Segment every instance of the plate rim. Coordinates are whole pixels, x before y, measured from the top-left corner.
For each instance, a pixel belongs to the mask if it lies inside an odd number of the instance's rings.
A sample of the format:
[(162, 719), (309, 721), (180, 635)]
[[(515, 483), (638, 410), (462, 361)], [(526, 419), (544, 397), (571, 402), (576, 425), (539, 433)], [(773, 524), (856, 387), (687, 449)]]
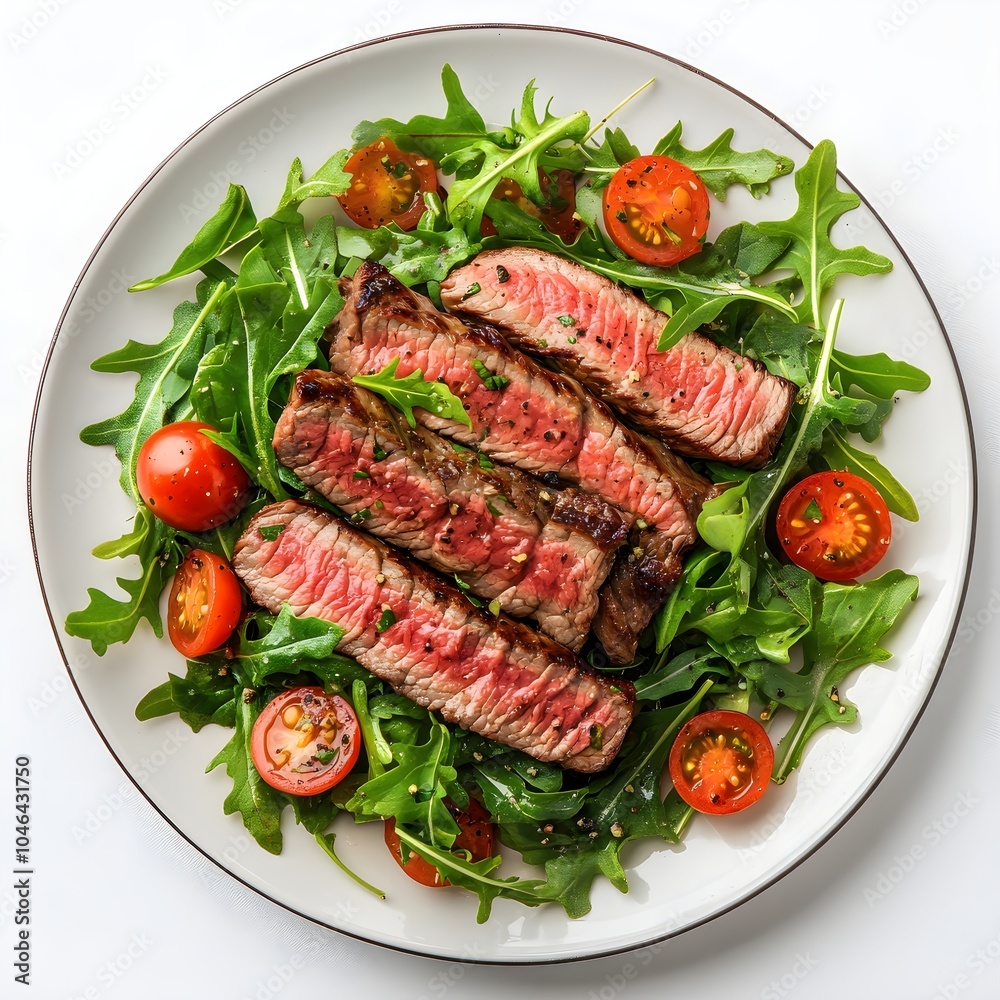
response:
[(458, 23), (412, 29), (361, 41), (307, 60), (252, 88), (212, 115), (174, 147), (141, 182), (102, 233), (68, 293), (43, 362), (33, 403), (27, 454), (26, 490), (28, 523), (33, 560), (45, 611), (61, 660), (88, 719), (116, 763), (145, 800), (178, 835), (225, 874), (282, 909), (329, 931), (396, 953), (475, 966), (506, 967), (548, 966), (596, 960), (655, 947), (703, 926), (739, 908), (786, 877), (817, 852), (842, 829), (865, 804), (898, 759), (928, 707), (952, 650), (969, 593), (975, 556), (979, 506), (979, 480), (976, 441), (968, 393), (951, 337), (922, 276), (897, 238), (868, 199), (838, 168), (837, 174), (873, 216), (912, 275), (941, 332), (956, 377), (969, 439), (969, 536), (965, 567), (952, 624), (924, 697), (911, 722), (863, 794), (810, 848), (774, 875), (730, 901), (726, 906), (679, 928), (671, 929), (640, 942), (555, 957), (514, 955), (510, 959), (451, 956), (379, 940), (327, 922), (278, 899), (229, 868), (194, 841), (151, 798), (128, 769), (97, 722), (81, 690), (62, 643), (61, 626), (55, 621), (42, 574), (36, 531), (32, 483), (37, 428), (46, 380), (62, 329), (80, 287), (109, 238), (133, 204), (165, 167), (214, 123), (261, 92), (298, 73), (356, 51), (414, 37), (468, 31), (515, 31), (542, 32), (581, 37), (648, 53), (707, 80), (764, 114), (809, 149), (815, 146), (779, 116), (731, 84), (686, 61), (651, 46), (599, 32), (561, 26), (502, 22)]

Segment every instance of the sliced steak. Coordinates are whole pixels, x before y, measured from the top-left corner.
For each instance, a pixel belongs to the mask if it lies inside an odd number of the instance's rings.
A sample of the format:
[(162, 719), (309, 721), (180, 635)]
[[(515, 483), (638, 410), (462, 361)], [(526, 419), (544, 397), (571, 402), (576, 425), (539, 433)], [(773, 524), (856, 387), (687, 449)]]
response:
[[(443, 380), (464, 405), (472, 426), (419, 409), (413, 413), (424, 426), (523, 470), (579, 486), (612, 502), (641, 527), (652, 526), (659, 535), (655, 554), (639, 552), (631, 571), (638, 571), (646, 559), (654, 559), (660, 565), (643, 577), (672, 583), (647, 603), (650, 615), (682, 572), (681, 555), (696, 539), (694, 522), (702, 502), (715, 489), (680, 459), (619, 423), (608, 408), (589, 395), (575, 380), (553, 373), (513, 349), (495, 328), (470, 328), (454, 316), (437, 311), (429, 300), (405, 287), (377, 263), (364, 262), (342, 286), (346, 304), (327, 330), (331, 369), (347, 376), (376, 373), (398, 358), (396, 377), (401, 378), (419, 369), (427, 381)], [(502, 388), (490, 388), (481, 373), (484, 365), (492, 375), (491, 384), (503, 379)], [(628, 638), (634, 651), (638, 632)]]
[[(286, 602), (296, 616), (318, 618), (341, 625), (345, 632), (337, 648), (414, 702), (438, 713), (447, 721), (530, 754), (538, 760), (556, 762), (571, 770), (590, 772), (604, 768), (616, 755), (633, 715), (632, 691), (627, 682), (611, 682), (590, 670), (575, 654), (520, 622), (473, 607), (459, 591), (410, 558), (353, 529), (332, 514), (293, 500), (264, 508), (251, 521), (235, 548), (233, 566), (257, 603), (276, 614)], [(393, 621), (385, 627), (387, 609), (392, 611)]]
[(598, 592), (628, 531), (624, 516), (602, 498), (573, 489), (547, 489), (540, 481), (514, 468), (493, 463), (471, 450), (451, 443), (422, 427), (402, 427), (396, 412), (380, 398), (336, 373), (311, 370), (299, 374), (272, 441), (279, 461), (366, 530), (407, 550), (440, 571), (458, 576), (478, 597), (497, 600), (509, 615), (535, 618), (544, 632), (576, 652), (582, 647), (598, 607)]
[(484, 252), (467, 265), (452, 272), (441, 287), (442, 302), (450, 309), (494, 323), (521, 349), (549, 358), (562, 370), (578, 379), (642, 427), (659, 436), (682, 455), (759, 468), (771, 457), (789, 416), (798, 389), (792, 382), (769, 373), (763, 365), (718, 345), (703, 335), (693, 332), (665, 352), (656, 347), (668, 317), (649, 306), (641, 297), (580, 265), (539, 250), (515, 247)]

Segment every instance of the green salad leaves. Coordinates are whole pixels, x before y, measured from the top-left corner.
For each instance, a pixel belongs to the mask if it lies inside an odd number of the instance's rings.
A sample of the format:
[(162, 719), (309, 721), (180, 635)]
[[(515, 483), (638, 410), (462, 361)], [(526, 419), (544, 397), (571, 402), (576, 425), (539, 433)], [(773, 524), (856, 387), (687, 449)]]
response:
[[(619, 166), (640, 153), (619, 128), (593, 128), (589, 112), (536, 111), (537, 87), (529, 83), (508, 127), (491, 129), (467, 97), (454, 70), (443, 67), (444, 113), (360, 122), (352, 136), (354, 150), (382, 138), (433, 159), (446, 179), (447, 195), (426, 194), (426, 210), (415, 230), (344, 226), (330, 210), (308, 225), (302, 202), (341, 196), (349, 189), (348, 148), (338, 150), (308, 178), (296, 158), (274, 214), (258, 218), (246, 190), (236, 184), (167, 271), (132, 286), (138, 292), (179, 278), (189, 281), (191, 298), (176, 307), (169, 331), (156, 343), (133, 342), (92, 362), (98, 372), (136, 376), (134, 397), (125, 411), (82, 429), (87, 444), (113, 447), (121, 463), (121, 487), (137, 506), (132, 531), (95, 549), (99, 559), (128, 558), (140, 575), (118, 578), (118, 597), (91, 588), (87, 607), (68, 616), (65, 629), (103, 654), (111, 643), (126, 642), (143, 620), (161, 636), (160, 596), (186, 550), (193, 545), (228, 557), (252, 512), (274, 500), (314, 496), (276, 460), (270, 441), (296, 372), (327, 365), (323, 333), (345, 303), (337, 284), (369, 258), (437, 301), (440, 281), (484, 247), (524, 245), (556, 253), (636, 290), (667, 315), (661, 350), (697, 328), (799, 386), (797, 403), (777, 454), (765, 468), (752, 472), (704, 462), (699, 469), (721, 487), (698, 518), (699, 542), (687, 555), (682, 579), (653, 621), (634, 661), (620, 673), (634, 684), (639, 711), (621, 752), (605, 772), (584, 778), (453, 727), (402, 697), (337, 650), (344, 633), (336, 624), (253, 610), (225, 649), (193, 661), (149, 692), (135, 709), (140, 721), (176, 713), (193, 731), (222, 727), (231, 732), (206, 766), (224, 770), (232, 784), (223, 804), (267, 852), (280, 853), (285, 807), (334, 862), (376, 894), (335, 851), (332, 827), (344, 811), (360, 824), (393, 818), (402, 846), (436, 865), (447, 880), (477, 894), (481, 921), (501, 897), (532, 906), (558, 902), (572, 918), (588, 913), (592, 883), (598, 876), (627, 891), (627, 845), (644, 838), (677, 845), (692, 816), (665, 779), (666, 759), (680, 726), (705, 706), (737, 709), (780, 724), (774, 780), (782, 783), (801, 761), (810, 739), (822, 726), (853, 724), (858, 712), (843, 691), (853, 670), (889, 659), (883, 640), (917, 597), (917, 579), (897, 569), (858, 584), (829, 584), (777, 559), (767, 537), (774, 507), (789, 486), (814, 469), (849, 469), (877, 485), (894, 515), (916, 521), (914, 499), (872, 451), (899, 393), (927, 389), (927, 374), (883, 354), (852, 355), (836, 345), (846, 300), (829, 300), (836, 283), (888, 272), (891, 261), (863, 247), (839, 248), (830, 233), (860, 199), (839, 185), (833, 143), (821, 141), (801, 165), (768, 150), (736, 151), (732, 128), (699, 150), (685, 146), (678, 122), (653, 150), (688, 164), (720, 202), (735, 185), (761, 199), (793, 172), (798, 205), (789, 219), (738, 223), (718, 232), (696, 256), (669, 268), (641, 264), (618, 250), (599, 225), (601, 191)], [(198, 536), (168, 528), (141, 504), (135, 480), (136, 457), (144, 440), (162, 423), (198, 418), (218, 429), (212, 438), (236, 456), (257, 487), (250, 504), (233, 523)], [(248, 741), (258, 713), (280, 692), (301, 684), (318, 684), (349, 699), (359, 719), (365, 751), (349, 777), (329, 791), (309, 798), (287, 795), (264, 783), (253, 764)], [(538, 870), (531, 879), (503, 875), (499, 856), (476, 862), (452, 849), (459, 831), (448, 805), (465, 806), (472, 795), (489, 811), (504, 845)], [(386, 398), (412, 427), (414, 407), (469, 421), (448, 387), (415, 373), (396, 378), (397, 362), (355, 381)], [(558, 169), (577, 175), (580, 232), (571, 245), (547, 230), (530, 208), (553, 207), (543, 177)], [(500, 180), (517, 181), (527, 201), (520, 204), (492, 196)], [(506, 381), (484, 366), (476, 370), (488, 389), (502, 393)]]

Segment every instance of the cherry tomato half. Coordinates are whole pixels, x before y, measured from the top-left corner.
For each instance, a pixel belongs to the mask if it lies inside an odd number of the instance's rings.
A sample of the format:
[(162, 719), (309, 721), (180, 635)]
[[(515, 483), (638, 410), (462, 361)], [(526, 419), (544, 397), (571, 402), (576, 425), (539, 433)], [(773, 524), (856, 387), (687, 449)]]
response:
[(850, 580), (872, 569), (883, 558), (891, 539), (891, 522), (885, 502), (875, 487), (859, 476), (843, 471), (825, 471), (811, 475), (790, 489), (780, 503), (776, 517), (776, 530), (780, 544), (791, 561), (822, 580), (838, 582)]
[(619, 248), (641, 263), (663, 266), (672, 265), (699, 252), (707, 230), (710, 214), (708, 194), (704, 184), (697, 174), (685, 165), (665, 156), (650, 155), (633, 159), (620, 167), (604, 190), (603, 217), (608, 235)]
[(439, 187), (435, 163), (422, 155), (400, 151), (391, 140), (384, 138), (357, 151), (347, 161), (343, 170), (353, 175), (349, 189), (338, 201), (350, 219), (361, 227), (371, 229), (394, 222), (403, 230), (414, 230), (425, 210), (423, 194), (437, 191)]
[(773, 770), (774, 754), (771, 742), (763, 728), (756, 720), (740, 712), (721, 710), (714, 710), (697, 715), (681, 728), (672, 746), (669, 758), (669, 773), (674, 786), (683, 801), (700, 812), (712, 814), (728, 814), (742, 810), (758, 800), (766, 790)]
[(210, 425), (195, 421), (183, 421), (165, 425), (149, 436), (140, 449), (136, 469), (136, 481), (141, 498), (154, 515), (175, 529), (199, 532), (208, 530), (234, 518), (248, 501), (250, 480), (236, 458), (200, 431), (214, 429)]
[[(539, 168), (539, 182), (548, 204), (539, 207), (526, 196), (518, 183), (504, 178), (494, 190), (491, 197), (495, 199), (506, 199), (528, 214), (540, 220), (547, 230), (560, 238), (565, 243), (570, 244), (574, 242), (584, 224), (576, 214), (576, 175), (569, 169), (560, 169), (549, 173)], [(483, 216), (480, 230), (483, 236), (496, 235), (497, 229), (488, 216)]]
[[(470, 798), (467, 810), (460, 810), (450, 799), (445, 801), (449, 811), (458, 824), (460, 830), (452, 849), (453, 853), (466, 853), (473, 863), (487, 859), (494, 853), (494, 831), (489, 814), (475, 799)], [(402, 859), (401, 841), (396, 833), (394, 819), (388, 819), (385, 823), (385, 842), (395, 860), (409, 877), (421, 884), (433, 887), (440, 887), (450, 885), (435, 866), (414, 852), (410, 853), (405, 865)]]
[(313, 795), (330, 789), (349, 773), (359, 756), (361, 745), (360, 727), (354, 710), (342, 696), (327, 693), (319, 686), (305, 686), (291, 689), (278, 696), (267, 705), (255, 722), (251, 737), (251, 753), (254, 765), (265, 782), (280, 791), (296, 795)]
[(199, 657), (218, 649), (229, 639), (239, 622), (242, 610), (242, 594), (238, 579), (226, 559), (201, 549), (194, 549), (189, 552), (177, 570), (168, 598), (167, 621), (168, 636), (176, 649), (186, 657)]

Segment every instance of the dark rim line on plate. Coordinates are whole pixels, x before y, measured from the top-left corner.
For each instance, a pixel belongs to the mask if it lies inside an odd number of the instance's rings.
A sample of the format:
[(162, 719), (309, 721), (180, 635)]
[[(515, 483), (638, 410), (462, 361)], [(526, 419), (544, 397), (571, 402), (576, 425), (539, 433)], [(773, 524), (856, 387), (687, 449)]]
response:
[(914, 277), (942, 333), (960, 389), (970, 446), (971, 511), (968, 556), (955, 616), (928, 690), (908, 730), (864, 794), (833, 828), (787, 867), (719, 910), (682, 927), (667, 930), (638, 943), (583, 954), (549, 958), (515, 956), (510, 959), (477, 959), (436, 953), (378, 941), (345, 927), (335, 926), (282, 902), (229, 869), (226, 865), (197, 844), (160, 809), (126, 767), (95, 720), (75, 678), (61, 641), (61, 624), (54, 620), (42, 577), (36, 541), (31, 483), (35, 435), (46, 376), (64, 323), (81, 284), (102, 247), (135, 200), (170, 161), (222, 117), (270, 87), (302, 71), (349, 53), (400, 39), (462, 31), (534, 32), (543, 31), (586, 38), (643, 51), (710, 81), (761, 112), (810, 149), (813, 145), (775, 114), (729, 84), (684, 61), (644, 45), (600, 33), (552, 26), (491, 23), (487, 24), (449, 25), (402, 32), (358, 43), (308, 61), (255, 88), (218, 112), (168, 154), (131, 196), (107, 228), (79, 274), (62, 311), (43, 365), (33, 410), (28, 451), (27, 474), (28, 519), (36, 571), (46, 611), (60, 655), (86, 714), (117, 763), (149, 804), (191, 846), (241, 884), (284, 909), (318, 925), (372, 945), (424, 958), (447, 959), (472, 965), (503, 966), (551, 965), (595, 959), (638, 951), (657, 945), (701, 926), (736, 909), (769, 888), (808, 859), (836, 834), (869, 798), (899, 756), (929, 704), (951, 650), (969, 590), (978, 515), (978, 478), (976, 450), (968, 396), (953, 346), (934, 301), (903, 247), (864, 195), (838, 170), (838, 174), (875, 218)]

